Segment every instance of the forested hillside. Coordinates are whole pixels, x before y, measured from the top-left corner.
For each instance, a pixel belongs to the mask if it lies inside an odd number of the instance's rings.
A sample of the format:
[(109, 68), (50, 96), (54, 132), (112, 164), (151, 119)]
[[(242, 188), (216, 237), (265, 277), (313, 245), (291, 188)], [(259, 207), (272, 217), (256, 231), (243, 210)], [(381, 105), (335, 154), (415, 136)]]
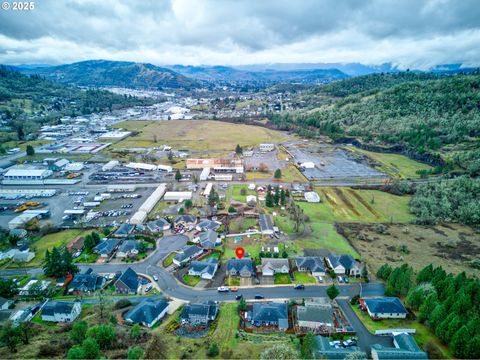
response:
[(480, 147), (478, 138), (480, 134), (480, 75), (478, 71), (469, 75), (402, 74), (372, 75), (350, 79), (319, 87), (317, 93), (345, 96), (335, 102), (332, 96), (333, 104), (323, 106), (315, 111), (304, 111), (300, 113), (283, 115), (270, 115), (271, 121), (283, 129), (294, 130), (303, 136), (327, 135), (335, 139), (343, 137), (354, 137), (366, 143), (386, 146), (400, 145), (417, 154), (432, 154), (441, 155), (447, 161), (454, 161), (473, 175), (480, 173)]
[(6, 67), (0, 67), (0, 119), (5, 121), (12, 132), (2, 132), (1, 141), (18, 140), (34, 131), (42, 124), (56, 122), (62, 116), (88, 114), (93, 112), (108, 111), (118, 108), (143, 104), (147, 104), (149, 100), (143, 100), (128, 96), (117, 95), (107, 91), (91, 90), (81, 90), (77, 88), (54, 83), (44, 79), (37, 75), (27, 76)]

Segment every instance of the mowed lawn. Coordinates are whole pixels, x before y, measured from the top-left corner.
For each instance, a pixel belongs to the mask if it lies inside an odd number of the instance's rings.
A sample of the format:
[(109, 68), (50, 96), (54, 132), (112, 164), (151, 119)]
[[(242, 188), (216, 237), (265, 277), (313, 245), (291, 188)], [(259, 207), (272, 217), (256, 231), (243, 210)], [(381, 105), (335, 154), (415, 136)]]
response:
[[(257, 126), (238, 124), (233, 124), (224, 122), (209, 120), (174, 120), (172, 121), (127, 121), (116, 124), (116, 127), (139, 132), (139, 135), (131, 136), (115, 144), (114, 148), (143, 147), (153, 147), (167, 144), (175, 148), (180, 149), (223, 151), (234, 151), (237, 144), (240, 144), (243, 148), (256, 146), (264, 142), (276, 143), (284, 141), (288, 139), (288, 134)], [(156, 137), (157, 143), (153, 142)]]
[(79, 236), (84, 236), (93, 231), (94, 230), (69, 229), (71, 230), (64, 230), (56, 233), (48, 234), (42, 237), (33, 243), (32, 242), (32, 247), (35, 251), (36, 256), (31, 262), (27, 263), (27, 266), (41, 266), (45, 257), (45, 251), (54, 249), (52, 247), (57, 247), (66, 246), (70, 241)]
[(368, 151), (354, 147), (348, 147), (351, 151), (366, 155), (379, 164), (376, 169), (395, 177), (403, 179), (414, 178), (419, 178), (419, 176), (416, 172), (420, 170), (428, 170), (433, 168), (430, 165), (424, 164), (411, 159), (404, 155), (396, 154), (381, 153)]
[(320, 196), (321, 200), (321, 204), (306, 204), (315, 208), (314, 210), (318, 217), (328, 222), (332, 221), (343, 222), (389, 222), (402, 223), (410, 222), (415, 217), (409, 211), (409, 206), (410, 196), (406, 195), (402, 196), (393, 195), (385, 192), (374, 190), (360, 190), (348, 188), (317, 188), (316, 190)]

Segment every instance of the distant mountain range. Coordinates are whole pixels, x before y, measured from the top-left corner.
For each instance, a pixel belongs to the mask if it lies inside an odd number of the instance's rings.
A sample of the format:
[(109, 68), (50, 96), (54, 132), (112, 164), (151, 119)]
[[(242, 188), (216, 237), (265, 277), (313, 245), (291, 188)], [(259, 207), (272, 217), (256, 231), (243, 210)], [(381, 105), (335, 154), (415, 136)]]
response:
[[(372, 66), (358, 63), (281, 63), (233, 66), (200, 66), (168, 65), (161, 67), (152, 64), (118, 61), (96, 60), (90, 60), (70, 64), (55, 66), (40, 64), (18, 65), (15, 69), (26, 74), (38, 74), (50, 80), (62, 83), (83, 86), (108, 87), (109, 86), (150, 89), (181, 89), (190, 90), (206, 84), (227, 84), (265, 86), (284, 83), (313, 84), (322, 84), (357, 76), (379, 73), (394, 73), (403, 71), (390, 63)], [(469, 72), (475, 69), (463, 68), (461, 64), (447, 64), (434, 67), (428, 72), (439, 73), (450, 73)], [(421, 72), (416, 69), (411, 72)]]
[(118, 87), (141, 88), (157, 89), (172, 88), (191, 89), (201, 86), (196, 80), (186, 77), (169, 69), (149, 64), (130, 62), (111, 61), (101, 60), (90, 60), (70, 64), (55, 66), (27, 67), (23, 66), (17, 67), (19, 71), (28, 74), (36, 74), (45, 77), (46, 79), (66, 84), (71, 84), (79, 86), (95, 86), (102, 87), (113, 86)]
[(167, 67), (174, 71), (197, 80), (212, 82), (256, 82), (271, 83), (294, 82), (311, 84), (322, 83), (326, 83), (337, 80), (341, 80), (349, 76), (337, 69), (302, 69), (280, 70), (269, 70), (253, 71), (245, 70), (233, 67), (221, 66), (195, 66), (173, 65)]

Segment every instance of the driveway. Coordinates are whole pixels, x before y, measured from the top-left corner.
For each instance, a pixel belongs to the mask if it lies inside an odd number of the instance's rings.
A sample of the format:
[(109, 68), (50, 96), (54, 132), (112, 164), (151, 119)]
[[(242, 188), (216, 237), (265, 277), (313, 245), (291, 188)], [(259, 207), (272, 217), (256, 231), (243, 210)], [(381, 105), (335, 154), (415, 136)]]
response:
[(374, 344), (378, 344), (389, 347), (393, 347), (393, 338), (390, 336), (383, 336), (375, 335), (369, 332), (362, 322), (358, 317), (351, 307), (348, 300), (342, 299), (337, 299), (337, 302), (340, 307), (345, 315), (347, 319), (356, 332), (358, 339), (358, 345), (362, 351), (366, 352), (368, 356), (370, 356), (371, 346)]

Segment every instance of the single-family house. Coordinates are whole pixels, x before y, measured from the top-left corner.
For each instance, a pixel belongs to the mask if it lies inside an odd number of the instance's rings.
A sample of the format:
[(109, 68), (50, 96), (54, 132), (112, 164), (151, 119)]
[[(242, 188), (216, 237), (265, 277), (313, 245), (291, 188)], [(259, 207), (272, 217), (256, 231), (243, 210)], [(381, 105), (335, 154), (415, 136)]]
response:
[(66, 247), (69, 252), (73, 254), (82, 250), (84, 246), (84, 241), (85, 241), (84, 237), (77, 237), (71, 241), (70, 242)]
[(267, 302), (269, 303), (254, 303), (252, 311), (247, 313), (247, 318), (254, 326), (259, 327), (275, 327), (279, 329), (284, 331), (289, 328), (288, 315), (288, 307), (286, 303)]
[(174, 257), (173, 262), (174, 264), (178, 266), (182, 266), (203, 253), (204, 249), (196, 245), (190, 245), (192, 246), (187, 246), (180, 250), (178, 254)]
[(114, 236), (118, 238), (125, 238), (129, 236), (133, 231), (135, 227), (135, 225), (134, 224), (124, 223), (122, 224), (121, 224), (119, 228), (115, 231)]
[(125, 315), (124, 318), (126, 321), (132, 324), (141, 324), (147, 327), (152, 327), (166, 315), (168, 309), (169, 303), (164, 299), (155, 299), (147, 298), (142, 301), (138, 304)]
[(260, 214), (259, 216), (259, 220), (260, 228), (262, 235), (273, 235), (274, 233), (274, 227), (273, 223), (272, 218), (270, 215), (266, 214)]
[(196, 229), (198, 231), (206, 231), (211, 230), (216, 231), (221, 225), (221, 223), (217, 221), (209, 220), (204, 220), (197, 224)]
[(106, 282), (105, 277), (101, 276), (96, 273), (94, 273), (92, 268), (89, 268), (82, 273), (76, 274), (72, 280), (69, 285), (69, 293), (92, 293), (97, 290), (102, 289)]
[(210, 301), (200, 304), (185, 304), (182, 310), (181, 315), (181, 320), (182, 324), (187, 324), (193, 326), (206, 325), (217, 317), (219, 310), (218, 306), (214, 301)]
[(16, 263), (27, 263), (31, 261), (35, 257), (35, 253), (32, 251), (27, 250), (25, 251), (17, 251), (13, 256), (12, 261)]
[(363, 299), (360, 306), (367, 310), (368, 313), (372, 319), (399, 318), (406, 318), (408, 313), (405, 307), (401, 302), (399, 298), (395, 297), (385, 297), (381, 298), (373, 298)]
[(116, 256), (118, 258), (125, 258), (130, 256), (134, 256), (138, 255), (139, 251), (139, 242), (136, 240), (124, 240), (122, 244), (119, 247), (117, 251)]
[(114, 284), (117, 293), (128, 294), (136, 294), (139, 289), (140, 283), (139, 275), (131, 268), (129, 266), (119, 277)]
[(289, 273), (290, 269), (289, 264), (289, 260), (282, 258), (261, 258), (261, 267), (260, 269), (263, 276), (273, 276), (278, 273), (281, 274), (285, 274)]
[(302, 332), (323, 332), (330, 333), (334, 329), (332, 304), (325, 298), (306, 299), (304, 306), (297, 306), (296, 311), (297, 322), (298, 326)]
[(412, 359), (428, 359), (428, 355), (417, 346), (415, 339), (410, 335), (405, 333), (401, 333), (393, 336), (393, 343), (395, 347), (389, 347), (383, 346), (379, 344), (375, 344), (371, 346), (371, 356), (373, 360), (392, 360), (403, 359), (407, 360)]
[(185, 226), (190, 226), (196, 224), (197, 220), (197, 217), (192, 215), (186, 214), (182, 215), (180, 215), (175, 218), (174, 223), (175, 225), (182, 224)]
[(295, 264), (299, 272), (307, 272), (311, 273), (311, 275), (316, 277), (321, 276), (325, 276), (325, 271), (324, 262), (322, 258), (318, 256), (308, 256), (304, 257), (297, 257), (295, 260)]
[(331, 253), (325, 259), (328, 266), (331, 269), (336, 273), (334, 274), (343, 275), (356, 276), (360, 276), (365, 265), (355, 260), (350, 254), (346, 254), (338, 255)]
[(70, 301), (57, 301), (49, 300), (44, 306), (41, 313), (41, 318), (43, 321), (58, 322), (72, 322), (80, 315), (81, 311), (81, 302), (77, 300), (72, 302)]
[(149, 232), (153, 233), (157, 233), (169, 230), (171, 228), (171, 224), (165, 219), (164, 218), (160, 218), (149, 222), (147, 222), (146, 227)]
[(252, 259), (248, 258), (244, 258), (240, 259), (230, 259), (227, 261), (226, 272), (226, 276), (230, 276), (251, 277), (255, 275)]
[(96, 245), (93, 249), (94, 252), (99, 254), (102, 258), (106, 258), (110, 257), (118, 246), (120, 242), (119, 240), (115, 239), (105, 239), (100, 242), (100, 243)]
[(198, 237), (194, 238), (193, 241), (197, 243), (202, 247), (208, 249), (212, 249), (221, 244), (221, 242), (219, 238), (218, 237), (218, 233), (212, 230), (208, 230), (204, 232), (203, 232), (198, 235)]
[(8, 310), (10, 306), (11, 305), (13, 304), (13, 300), (6, 299), (2, 297), (0, 297), (0, 310)]
[(213, 258), (206, 261), (192, 261), (189, 267), (188, 274), (194, 276), (198, 276), (204, 279), (211, 280), (214, 276), (218, 268), (218, 260)]

